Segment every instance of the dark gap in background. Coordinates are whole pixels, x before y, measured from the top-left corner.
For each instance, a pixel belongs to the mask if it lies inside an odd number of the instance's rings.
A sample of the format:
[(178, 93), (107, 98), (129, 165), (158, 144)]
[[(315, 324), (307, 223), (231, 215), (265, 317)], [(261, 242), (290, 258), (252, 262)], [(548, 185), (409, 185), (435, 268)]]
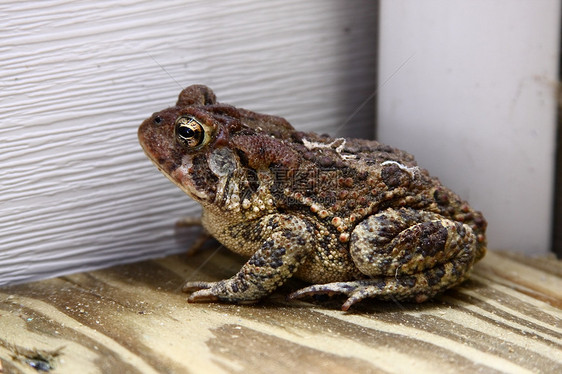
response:
[(557, 101), (558, 106), (557, 117), (556, 155), (555, 170), (555, 177), (554, 200), (553, 212), (552, 241), (552, 250), (558, 258), (562, 258), (562, 83), (561, 85), (562, 77), (562, 22), (560, 28), (560, 41), (558, 74)]

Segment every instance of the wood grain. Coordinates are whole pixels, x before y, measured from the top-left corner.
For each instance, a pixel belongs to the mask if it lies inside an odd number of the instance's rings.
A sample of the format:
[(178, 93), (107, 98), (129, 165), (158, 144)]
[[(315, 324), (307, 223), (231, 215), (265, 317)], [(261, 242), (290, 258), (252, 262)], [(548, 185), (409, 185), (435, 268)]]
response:
[(355, 1), (353, 8), (340, 1), (301, 2), (296, 0), (272, 2), (247, 0), (225, 1), (168, 1), (163, 3), (146, 0), (80, 2), (63, 0), (40, 2), (4, 1), (0, 3), (2, 65), (0, 79), (0, 284), (26, 281), (180, 252), (185, 246), (176, 240), (172, 224), (179, 218), (197, 211), (196, 205), (157, 171), (143, 154), (137, 140), (137, 128), (150, 114), (174, 104), (181, 89), (189, 84), (202, 83), (214, 88), (220, 101), (263, 112), (285, 116), (301, 129), (369, 135), (373, 121), (373, 101), (369, 102), (346, 126), (340, 126), (374, 90), (376, 2), (368, 0)]
[(370, 300), (359, 304), (346, 313), (339, 310), (342, 300), (338, 299), (310, 302), (285, 302), (284, 295), (303, 284), (293, 280), (264, 302), (254, 305), (188, 304), (179, 289), (185, 279), (215, 280), (227, 277), (237, 271), (243, 260), (227, 251), (211, 249), (190, 257), (180, 255), (0, 289), (0, 360), (6, 373), (34, 373), (29, 364), (51, 366), (53, 373), (282, 373), (292, 371), (311, 373), (400, 373), (404, 372), (429, 373), (558, 373), (562, 365), (562, 262), (552, 259), (533, 259), (502, 253), (491, 252), (477, 265), (471, 280), (430, 302), (422, 304), (387, 303)]

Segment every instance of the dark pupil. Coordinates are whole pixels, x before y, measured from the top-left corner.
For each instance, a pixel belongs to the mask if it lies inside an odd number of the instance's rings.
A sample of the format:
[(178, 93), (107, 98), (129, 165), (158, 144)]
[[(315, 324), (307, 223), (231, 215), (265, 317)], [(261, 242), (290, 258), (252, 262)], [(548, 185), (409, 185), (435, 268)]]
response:
[(192, 138), (195, 136), (195, 132), (191, 128), (182, 126), (183, 127), (180, 127), (178, 132), (181, 137), (184, 138), (188, 138), (186, 139)]

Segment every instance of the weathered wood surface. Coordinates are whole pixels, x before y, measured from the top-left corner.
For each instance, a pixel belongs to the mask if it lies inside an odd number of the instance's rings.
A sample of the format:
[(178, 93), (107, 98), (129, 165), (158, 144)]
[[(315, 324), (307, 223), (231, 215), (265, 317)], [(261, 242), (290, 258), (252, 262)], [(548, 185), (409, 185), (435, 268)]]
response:
[(530, 259), (511, 254), (492, 252), (477, 266), (471, 280), (426, 304), (402, 304), (369, 300), (353, 307), (348, 314), (339, 310), (340, 300), (336, 299), (314, 302), (286, 302), (283, 295), (302, 284), (294, 280), (266, 301), (256, 305), (188, 304), (179, 289), (185, 279), (213, 280), (228, 277), (240, 267), (242, 259), (223, 250), (210, 250), (189, 257), (182, 255), (9, 287), (0, 289), (0, 359), (4, 373), (34, 373), (33, 365), (57, 373), (277, 373), (290, 371), (312, 373), (392, 373), (405, 372), (428, 373), (499, 373), (560, 373), (562, 365), (562, 262), (552, 259)]

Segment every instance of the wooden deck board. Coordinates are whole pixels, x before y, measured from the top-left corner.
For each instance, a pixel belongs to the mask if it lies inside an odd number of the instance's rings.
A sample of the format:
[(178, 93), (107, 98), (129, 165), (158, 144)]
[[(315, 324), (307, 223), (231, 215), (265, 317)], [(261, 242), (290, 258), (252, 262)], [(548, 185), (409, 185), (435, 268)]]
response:
[(294, 280), (264, 302), (256, 305), (188, 304), (179, 289), (185, 279), (213, 280), (228, 277), (240, 268), (242, 259), (224, 250), (215, 253), (206, 251), (191, 257), (177, 256), (14, 286), (0, 288), (0, 373), (37, 373), (33, 366), (57, 373), (266, 373), (278, 373), (292, 371), (312, 373), (382, 373), (415, 372), (551, 373), (560, 372), (562, 365), (562, 263), (554, 259), (531, 259), (512, 254), (492, 252), (478, 265), (469, 281), (428, 303), (418, 304), (367, 301), (353, 307), (351, 312), (340, 312), (341, 298), (318, 302), (286, 302), (283, 295), (302, 285)]

